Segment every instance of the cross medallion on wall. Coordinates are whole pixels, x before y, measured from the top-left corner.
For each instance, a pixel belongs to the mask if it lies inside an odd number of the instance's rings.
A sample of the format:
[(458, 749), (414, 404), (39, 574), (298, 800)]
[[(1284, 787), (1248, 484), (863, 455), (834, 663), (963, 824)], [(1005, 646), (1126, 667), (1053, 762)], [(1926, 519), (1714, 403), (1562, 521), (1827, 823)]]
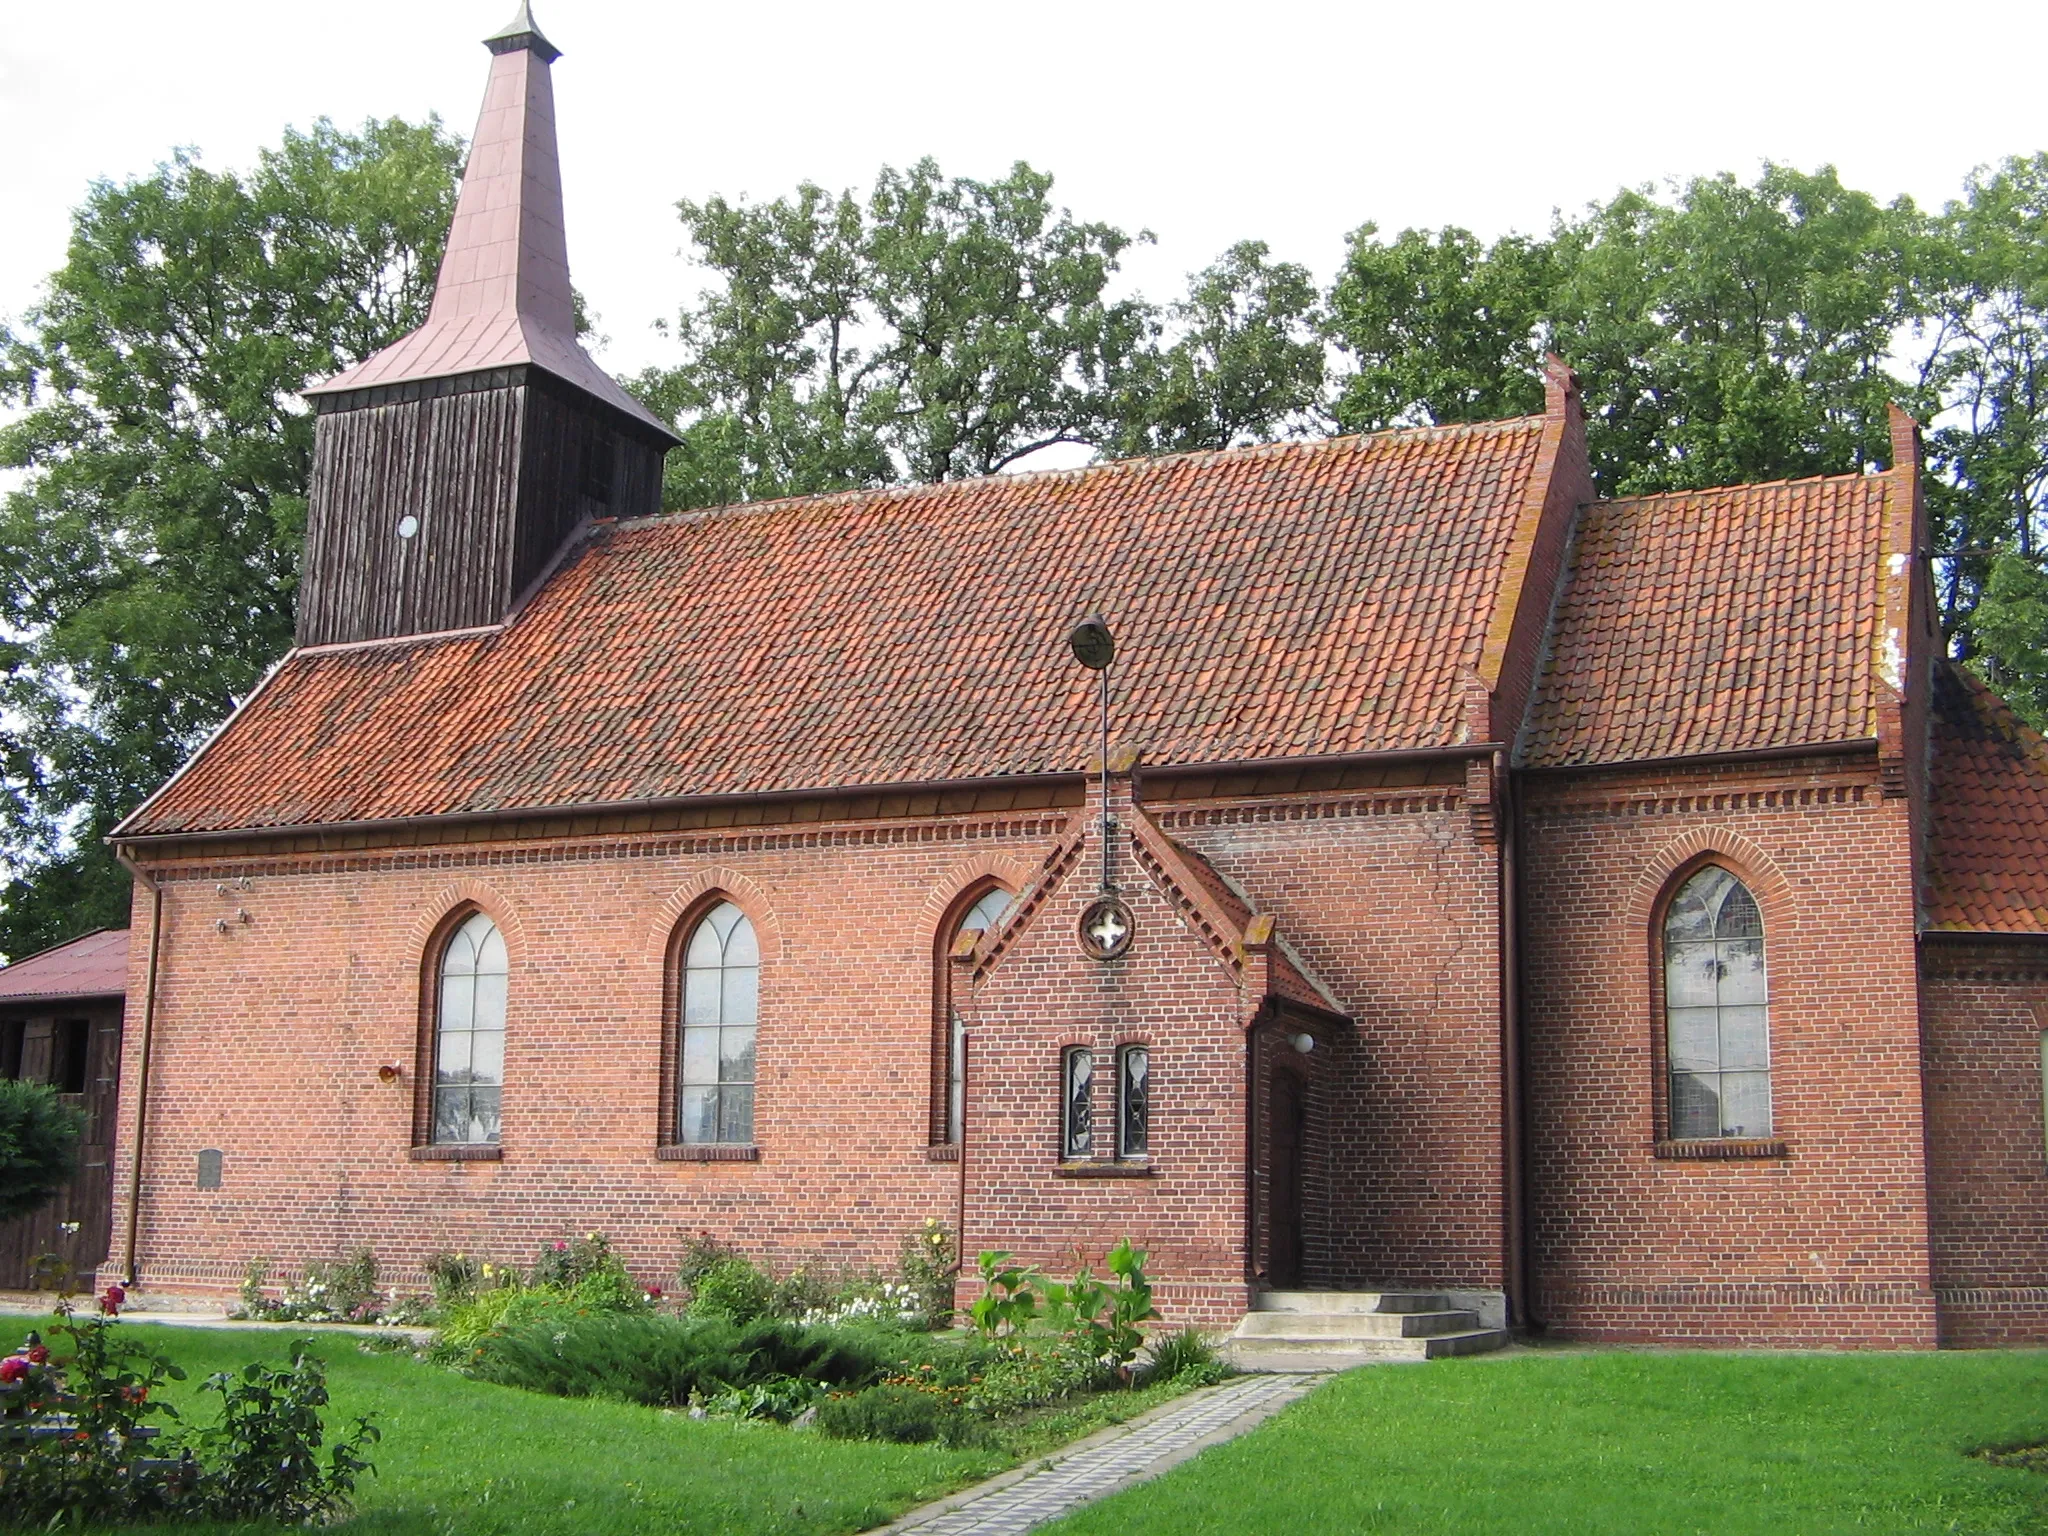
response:
[(1134, 919), (1128, 907), (1116, 895), (1101, 896), (1085, 910), (1080, 920), (1079, 931), (1083, 949), (1092, 958), (1099, 960), (1118, 959), (1129, 950), (1134, 931)]

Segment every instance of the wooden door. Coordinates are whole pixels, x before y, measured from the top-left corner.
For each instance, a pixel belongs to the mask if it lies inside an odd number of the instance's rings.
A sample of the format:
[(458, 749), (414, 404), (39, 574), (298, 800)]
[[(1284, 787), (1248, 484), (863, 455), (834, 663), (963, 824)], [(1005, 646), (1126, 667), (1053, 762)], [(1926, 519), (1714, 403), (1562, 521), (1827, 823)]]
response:
[(1306, 1121), (1306, 1084), (1296, 1073), (1279, 1067), (1271, 1073), (1268, 1173), (1268, 1283), (1279, 1290), (1298, 1287), (1302, 1280), (1303, 1249), (1302, 1228), (1302, 1168)]

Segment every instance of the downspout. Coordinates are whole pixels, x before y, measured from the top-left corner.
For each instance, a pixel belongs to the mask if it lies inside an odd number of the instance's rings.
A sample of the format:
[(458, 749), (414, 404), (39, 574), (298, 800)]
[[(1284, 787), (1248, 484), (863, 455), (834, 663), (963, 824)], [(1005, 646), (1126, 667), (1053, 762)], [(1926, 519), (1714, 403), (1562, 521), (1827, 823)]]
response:
[(1500, 808), (1498, 844), (1499, 896), (1498, 900), (1502, 1034), (1503, 1148), (1505, 1254), (1504, 1275), (1510, 1326), (1528, 1327), (1526, 1266), (1527, 1240), (1524, 1190), (1518, 944), (1517, 802), (1505, 752), (1495, 752), (1492, 765)]
[(121, 1272), (126, 1286), (137, 1283), (137, 1254), (142, 1172), (153, 1047), (153, 1037), (163, 911), (163, 890), (156, 880), (130, 857), (125, 848), (115, 847), (116, 860), (150, 891), (152, 899), (150, 943), (144, 990), (144, 1006), (136, 1090), (136, 1121), (132, 1153)]
[(958, 1148), (958, 1183), (956, 1232), (956, 1289), (959, 1276), (965, 1273), (967, 1258), (966, 1235), (969, 1108), (972, 1102), (970, 1069), (972, 1031), (963, 1027), (960, 1036), (960, 1134)]

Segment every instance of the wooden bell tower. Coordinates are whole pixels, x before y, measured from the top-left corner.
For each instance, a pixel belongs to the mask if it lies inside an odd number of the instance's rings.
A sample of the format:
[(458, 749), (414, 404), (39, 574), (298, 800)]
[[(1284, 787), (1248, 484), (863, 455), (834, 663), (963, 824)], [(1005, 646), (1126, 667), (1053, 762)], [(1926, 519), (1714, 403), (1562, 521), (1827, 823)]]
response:
[(306, 393), (318, 413), (296, 643), (303, 647), (459, 630), (501, 623), (586, 518), (643, 516), (658, 511), (663, 457), (676, 437), (593, 361), (575, 339), (550, 69), (560, 53), (541, 34), (524, 0), (511, 24), (485, 41), (494, 58), (428, 320), (419, 330)]

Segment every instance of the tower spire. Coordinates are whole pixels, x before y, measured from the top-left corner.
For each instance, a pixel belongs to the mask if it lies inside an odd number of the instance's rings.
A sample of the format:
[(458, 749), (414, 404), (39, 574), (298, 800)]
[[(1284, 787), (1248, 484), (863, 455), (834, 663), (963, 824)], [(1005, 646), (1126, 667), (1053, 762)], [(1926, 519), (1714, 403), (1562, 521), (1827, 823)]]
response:
[(517, 11), (508, 25), (483, 40), (495, 55), (526, 48), (539, 54), (550, 64), (560, 57), (560, 51), (549, 42), (533, 21), (529, 0), (520, 0)]
[(526, 366), (539, 367), (674, 442), (674, 435), (599, 367), (576, 340), (573, 291), (569, 275), (550, 65), (561, 55), (533, 22), (529, 0), (521, 0), (513, 19), (484, 42), (494, 55), (426, 325), (345, 372), (306, 391), (315, 397)]

